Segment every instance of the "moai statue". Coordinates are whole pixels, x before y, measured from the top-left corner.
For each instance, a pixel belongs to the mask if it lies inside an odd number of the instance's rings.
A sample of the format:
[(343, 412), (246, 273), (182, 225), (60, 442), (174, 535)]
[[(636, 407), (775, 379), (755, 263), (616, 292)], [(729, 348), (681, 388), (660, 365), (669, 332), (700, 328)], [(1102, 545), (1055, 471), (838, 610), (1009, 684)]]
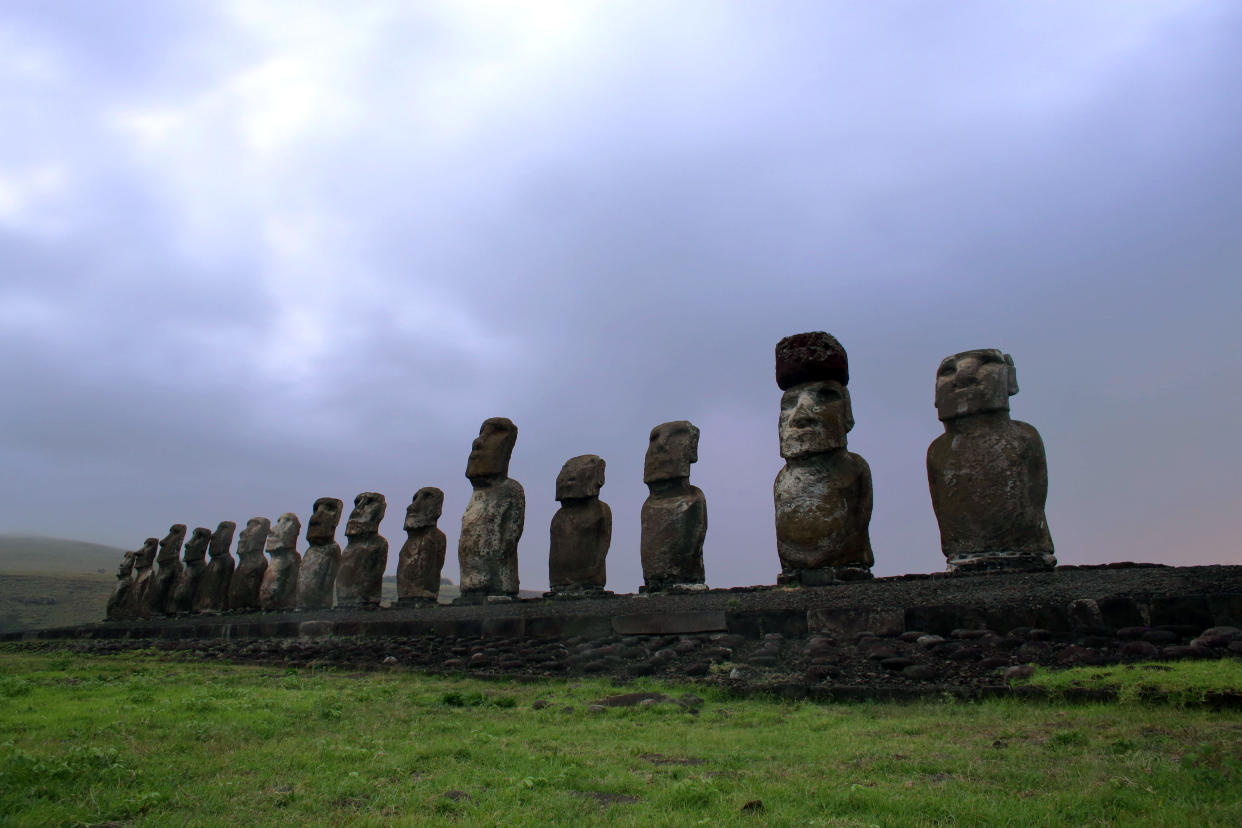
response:
[(644, 464), (644, 480), (650, 492), (641, 509), (640, 552), (645, 583), (640, 592), (706, 590), (703, 549), (707, 525), (706, 501), (702, 491), (689, 483), (690, 467), (698, 458), (699, 429), (685, 420), (664, 423), (652, 429)]
[(942, 549), (949, 571), (997, 570), (1045, 570), (1057, 566), (1046, 518), (1047, 473), (1045, 451), (1038, 431), (1032, 425), (1010, 419), (1008, 398), (1019, 391), (1012, 357), (995, 349), (977, 349), (956, 354), (941, 361), (936, 380), (935, 406), (946, 431), (932, 442), (927, 453), (927, 471), (933, 506), (940, 528)]
[(285, 513), (279, 518), (269, 534), (265, 549), (270, 558), (270, 562), (262, 577), (259, 595), (260, 608), (265, 611), (293, 610), (296, 606), (297, 591), (301, 561), (296, 545), (301, 529), (300, 519), (293, 513)]
[(126, 551), (117, 570), (117, 583), (106, 604), (106, 620), (125, 620), (133, 616), (133, 608), (131, 599), (134, 583), (133, 579), (134, 559), (137, 553), (133, 551)]
[(270, 522), (267, 518), (256, 517), (250, 519), (238, 538), (237, 549), (238, 561), (230, 581), (228, 593), (228, 609), (232, 611), (251, 611), (259, 609), (259, 592), (264, 574), (268, 566), (268, 562), (264, 554), (265, 543), (270, 532)]
[(133, 582), (130, 593), (129, 616), (137, 618), (150, 617), (150, 612), (147, 597), (154, 575), (153, 564), (158, 550), (159, 540), (153, 537), (148, 537), (144, 542), (142, 548), (134, 553), (132, 578)]
[(458, 551), (460, 572), (461, 603), (510, 600), (517, 595), (519, 587), (517, 548), (524, 528), (525, 499), (522, 485), (508, 477), (508, 467), (519, 429), (508, 418), (489, 418), (482, 423), (478, 437), (473, 441), (466, 472), (474, 491), (463, 515)]
[(386, 510), (386, 500), (382, 494), (364, 491), (355, 498), (355, 505), (348, 521), (345, 533), (349, 540), (343, 554), (336, 582), (336, 605), (343, 608), (357, 607), (372, 609), (379, 607), (382, 595), (382, 580), (388, 557), (388, 541), (377, 533)]
[(549, 598), (606, 596), (606, 557), (611, 542), (612, 518), (610, 507), (599, 499), (600, 489), (604, 483), (605, 461), (596, 455), (581, 455), (566, 461), (556, 479), (556, 500), (562, 504), (551, 520), (549, 566), (550, 589)]
[(322, 497), (314, 502), (312, 515), (308, 522), (306, 536), (309, 546), (303, 558), (298, 579), (297, 596), (297, 608), (301, 610), (330, 609), (333, 603), (334, 589), (341, 560), (341, 549), (334, 536), (343, 512), (343, 502), (338, 498)]
[(218, 613), (228, 609), (228, 596), (230, 583), (237, 564), (229, 552), (236, 526), (233, 521), (221, 521), (211, 536), (209, 547), (209, 561), (196, 589), (192, 610), (197, 613)]
[(774, 481), (775, 521), (778, 553), (782, 570), (777, 583), (811, 586), (837, 581), (870, 578), (874, 560), (868, 530), (874, 501), (870, 468), (862, 457), (847, 450), (847, 435), (854, 423), (848, 388), (848, 363), (846, 351), (834, 337), (824, 332), (811, 332), (786, 337), (776, 345), (776, 381), (783, 393), (779, 418), (780, 455), (787, 461)]
[(212, 535), (211, 531), (204, 527), (196, 527), (185, 545), (183, 556), (183, 565), (173, 588), (171, 608), (176, 615), (193, 612), (193, 605), (198, 586), (206, 569), (205, 557)]
[(407, 538), (400, 551), (397, 573), (398, 605), (433, 605), (437, 602), (446, 550), (446, 535), (436, 525), (442, 512), (444, 493), (437, 487), (423, 487), (416, 493), (406, 511), (404, 527)]
[(185, 524), (175, 524), (170, 527), (169, 533), (159, 543), (159, 551), (155, 561), (157, 566), (147, 588), (145, 598), (150, 615), (171, 615), (176, 613), (173, 604), (173, 591), (176, 581), (182, 570), (180, 554), (186, 531)]

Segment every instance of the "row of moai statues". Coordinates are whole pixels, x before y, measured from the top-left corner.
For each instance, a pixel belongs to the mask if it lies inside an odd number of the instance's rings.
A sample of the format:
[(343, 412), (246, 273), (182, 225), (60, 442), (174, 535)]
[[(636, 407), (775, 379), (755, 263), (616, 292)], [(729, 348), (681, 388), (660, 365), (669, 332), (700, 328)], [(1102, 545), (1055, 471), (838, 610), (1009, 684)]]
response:
[[(149, 537), (141, 550), (125, 554), (108, 617), (242, 610), (324, 609), (379, 606), (389, 543), (377, 532), (387, 506), (383, 495), (367, 491), (357, 496), (345, 533), (349, 543), (343, 553), (333, 537), (344, 507), (338, 498), (319, 498), (308, 524), (304, 557), (295, 550), (301, 522), (288, 512), (271, 528), (265, 518), (252, 518), (240, 536), (236, 566), (228, 552), (235, 524), (196, 529), (177, 560), (187, 527), (177, 523), (161, 542)], [(1044, 511), (1047, 489), (1046, 461), (1039, 433), (1030, 425), (1010, 419), (1008, 398), (1018, 392), (1013, 359), (997, 350), (980, 348), (946, 357), (936, 374), (935, 407), (946, 431), (927, 449), (928, 480), (948, 570), (1048, 569), (1057, 565)], [(806, 586), (869, 578), (874, 559), (868, 532), (874, 496), (867, 461), (846, 447), (853, 423), (846, 349), (828, 332), (811, 332), (785, 337), (776, 345), (776, 381), (782, 392), (778, 428), (781, 457), (786, 461), (773, 486), (777, 547), (781, 570), (777, 583)], [(689, 482), (690, 466), (698, 460), (699, 429), (685, 420), (662, 423), (651, 430), (643, 470), (649, 494), (641, 508), (640, 552), (646, 593), (706, 589), (703, 550), (708, 518), (704, 493)], [(507, 418), (489, 418), (473, 443), (465, 472), (474, 490), (462, 518), (458, 550), (462, 603), (510, 600), (518, 594), (518, 545), (524, 529), (525, 497), (521, 484), (507, 476), (519, 429)], [(599, 498), (606, 462), (594, 454), (568, 459), (556, 480), (556, 498), (561, 504), (550, 526), (549, 598), (606, 596), (606, 558), (611, 541), (612, 513)], [(444, 492), (428, 486), (418, 491), (407, 509), (397, 580), (399, 604), (436, 603), (447, 541), (438, 527)]]

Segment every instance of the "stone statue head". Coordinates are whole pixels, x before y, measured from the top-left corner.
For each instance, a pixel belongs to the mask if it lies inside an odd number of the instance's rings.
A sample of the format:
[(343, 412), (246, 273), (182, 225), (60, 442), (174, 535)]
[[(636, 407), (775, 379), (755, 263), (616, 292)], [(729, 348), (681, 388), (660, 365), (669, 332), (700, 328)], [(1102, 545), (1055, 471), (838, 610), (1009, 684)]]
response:
[(597, 455), (580, 455), (565, 462), (556, 480), (556, 500), (561, 501), (593, 497), (597, 496), (605, 481), (605, 461)]
[(136, 569), (143, 570), (151, 568), (155, 559), (159, 545), (159, 539), (152, 537), (148, 537), (144, 542), (142, 548), (134, 553), (134, 566)]
[(485, 420), (481, 425), (479, 435), (473, 442), (467, 465), (466, 475), (469, 480), (491, 477), (507, 477), (511, 454), (516, 442), (518, 429), (512, 421), (506, 418), (496, 417)]
[(132, 551), (126, 551), (118, 567), (116, 579), (121, 580), (130, 578), (135, 565), (135, 558), (139, 553)]
[(649, 483), (665, 480), (690, 477), (690, 465), (698, 460), (697, 452), (700, 430), (688, 421), (668, 421), (655, 427), (651, 431), (644, 466), (644, 482)]
[(843, 448), (847, 445), (847, 435), (854, 425), (849, 392), (841, 383), (831, 380), (803, 382), (786, 390), (782, 396), (778, 427), (781, 457), (787, 459), (799, 458)]
[(1009, 409), (1008, 397), (1018, 393), (1016, 370), (1011, 356), (996, 349), (976, 349), (955, 354), (942, 360), (937, 373), (935, 393), (935, 405), (939, 420), (947, 420), (969, 415)]
[(371, 492), (364, 492), (355, 497), (354, 506), (348, 521), (345, 534), (349, 537), (378, 533), (380, 523), (385, 515), (386, 507), (386, 500), (382, 494)]
[(296, 514), (289, 512), (281, 515), (267, 537), (266, 550), (269, 553), (292, 550), (296, 547), (297, 539), (301, 530), (301, 523)]
[(159, 543), (159, 552), (156, 560), (162, 564), (175, 562), (179, 557), (187, 529), (186, 524), (175, 524), (170, 527), (169, 533)]
[(205, 527), (198, 527), (193, 530), (192, 535), (185, 545), (183, 559), (187, 563), (197, 563), (203, 561), (213, 533)]
[(838, 382), (843, 387), (848, 385), (849, 378), (847, 353), (839, 341), (830, 334), (821, 331), (789, 335), (778, 342), (775, 349), (776, 379), (779, 388), (784, 391), (804, 382), (830, 380)]
[(237, 551), (239, 558), (243, 556), (250, 556), (262, 553), (270, 528), (270, 522), (267, 518), (255, 517), (250, 519), (238, 538)]
[(332, 542), (343, 512), (343, 503), (340, 499), (329, 497), (321, 497), (314, 502), (312, 515), (308, 522), (306, 534), (306, 541), (312, 545), (324, 545)]
[(216, 531), (212, 533), (209, 548), (210, 558), (215, 558), (228, 555), (236, 526), (233, 521), (223, 521), (218, 524)]
[(413, 497), (411, 504), (407, 507), (404, 525), (405, 531), (411, 531), (422, 528), (435, 526), (442, 513), (444, 495), (443, 491), (435, 487), (423, 487), (417, 491)]

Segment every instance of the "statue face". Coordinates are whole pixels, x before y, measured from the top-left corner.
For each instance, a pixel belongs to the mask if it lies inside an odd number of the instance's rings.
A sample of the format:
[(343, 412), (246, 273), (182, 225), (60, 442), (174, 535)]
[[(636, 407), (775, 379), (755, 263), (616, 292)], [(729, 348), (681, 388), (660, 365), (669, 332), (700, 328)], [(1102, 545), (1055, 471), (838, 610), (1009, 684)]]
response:
[(442, 512), (444, 493), (436, 487), (424, 487), (417, 491), (407, 509), (404, 525), (405, 531), (410, 531), (431, 526), (435, 526)]
[(386, 500), (382, 494), (371, 492), (365, 492), (359, 494), (355, 499), (355, 504), (348, 521), (345, 534), (349, 537), (360, 535), (378, 533), (379, 525), (383, 518), (386, 510)]
[(268, 536), (266, 546), (268, 551), (276, 551), (294, 549), (301, 529), (300, 519), (292, 512), (282, 514)]
[(159, 553), (157, 559), (162, 563), (171, 562), (177, 559), (180, 553), (182, 544), (185, 538), (186, 526), (182, 524), (175, 524), (170, 527), (169, 534), (159, 541)]
[(809, 456), (843, 448), (847, 445), (847, 435), (854, 425), (848, 390), (837, 381), (807, 381), (788, 389), (782, 396), (778, 428), (781, 458), (789, 459)]
[(117, 576), (118, 579), (124, 579), (130, 577), (135, 564), (135, 558), (138, 553), (134, 551), (126, 551), (118, 567)]
[(651, 432), (644, 467), (644, 482), (649, 483), (664, 480), (690, 477), (690, 464), (697, 462), (697, 449), (699, 437), (699, 429), (687, 421), (673, 421), (656, 426)]
[(236, 526), (233, 521), (221, 521), (212, 535), (209, 546), (209, 555), (214, 558), (228, 554)]
[(935, 405), (940, 421), (973, 414), (1009, 409), (1008, 397), (1017, 392), (1016, 372), (1011, 357), (995, 349), (979, 349), (956, 354), (943, 360), (936, 376)]
[(600, 457), (593, 455), (582, 455), (566, 461), (556, 480), (556, 500), (578, 499), (598, 496), (600, 489), (604, 483), (605, 461)]
[(343, 502), (339, 499), (327, 497), (317, 499), (314, 503), (312, 515), (308, 523), (306, 537), (309, 544), (320, 545), (331, 543), (343, 512)]
[(471, 479), (499, 476), (507, 477), (510, 458), (517, 438), (517, 428), (508, 418), (489, 418), (482, 423), (479, 435), (473, 442), (467, 465), (466, 476)]
[(145, 540), (142, 548), (138, 551), (134, 553), (134, 566), (138, 569), (149, 569), (152, 565), (156, 557), (159, 541), (157, 538), (152, 537)]
[(258, 553), (262, 551), (270, 530), (270, 523), (268, 519), (259, 517), (249, 519), (238, 540), (237, 549), (239, 555)]
[(186, 542), (183, 556), (184, 562), (198, 562), (204, 559), (208, 545), (212, 537), (212, 532), (204, 527), (198, 527), (193, 530), (191, 538)]

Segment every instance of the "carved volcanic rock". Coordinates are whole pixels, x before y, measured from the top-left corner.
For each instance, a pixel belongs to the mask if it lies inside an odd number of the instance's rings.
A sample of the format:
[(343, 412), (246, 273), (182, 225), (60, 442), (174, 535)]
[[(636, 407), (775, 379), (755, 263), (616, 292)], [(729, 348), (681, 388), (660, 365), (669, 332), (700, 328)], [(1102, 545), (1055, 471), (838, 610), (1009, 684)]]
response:
[(365, 492), (358, 495), (346, 529), (349, 541), (343, 553), (336, 584), (336, 602), (339, 607), (379, 607), (382, 595), (382, 579), (388, 556), (388, 541), (377, 533), (386, 510), (386, 500), (381, 493)]
[(212, 534), (210, 530), (204, 527), (196, 527), (185, 545), (182, 569), (178, 576), (173, 589), (171, 607), (176, 614), (192, 612), (197, 589), (206, 568), (205, 557)]
[(212, 612), (220, 612), (228, 609), (228, 590), (236, 564), (230, 552), (230, 548), (235, 530), (235, 523), (231, 521), (221, 521), (212, 535), (209, 545), (209, 560), (197, 587), (193, 603), (193, 611), (197, 613)]
[(126, 551), (118, 568), (117, 576), (118, 582), (109, 598), (106, 608), (106, 619), (111, 620), (124, 620), (134, 617), (135, 613), (132, 600), (134, 582), (132, 577), (136, 552), (132, 551)]
[(263, 553), (265, 543), (270, 530), (270, 521), (266, 518), (256, 517), (250, 519), (238, 538), (237, 549), (238, 563), (230, 581), (228, 596), (228, 606), (231, 611), (246, 610), (254, 610), (259, 608), (259, 592), (262, 582), (263, 575), (269, 564)]
[(599, 491), (604, 483), (605, 461), (596, 455), (584, 455), (570, 459), (565, 463), (557, 479), (557, 499), (563, 505), (552, 518), (550, 529), (549, 578), (552, 593), (601, 592), (607, 583), (606, 558), (610, 545), (612, 529), (612, 515), (610, 507), (599, 499)]
[(424, 487), (416, 493), (407, 509), (404, 528), (408, 536), (400, 551), (397, 573), (398, 604), (430, 604), (437, 602), (441, 580), (441, 574), (446, 554), (446, 536), (436, 525), (442, 511), (444, 493), (436, 487)]
[(300, 609), (325, 609), (333, 606), (334, 590), (343, 552), (333, 536), (343, 512), (343, 502), (338, 498), (324, 497), (315, 501), (305, 536), (309, 545), (303, 558), (298, 578), (297, 605)]
[(296, 607), (301, 558), (295, 548), (301, 527), (300, 522), (295, 513), (285, 513), (279, 519), (269, 535), (266, 547), (271, 562), (263, 574), (259, 594), (260, 607), (265, 611), (288, 610)]
[(156, 559), (156, 569), (149, 582), (145, 596), (148, 612), (153, 615), (170, 615), (176, 612), (173, 600), (173, 589), (182, 569), (180, 554), (186, 531), (186, 526), (182, 524), (174, 524), (167, 535), (159, 543), (159, 552)]
[(849, 378), (847, 354), (842, 346), (832, 335), (822, 331), (797, 334), (783, 338), (776, 346), (776, 379), (779, 389), (786, 390), (803, 382), (818, 380), (830, 380), (838, 382), (843, 386), (848, 385)]

